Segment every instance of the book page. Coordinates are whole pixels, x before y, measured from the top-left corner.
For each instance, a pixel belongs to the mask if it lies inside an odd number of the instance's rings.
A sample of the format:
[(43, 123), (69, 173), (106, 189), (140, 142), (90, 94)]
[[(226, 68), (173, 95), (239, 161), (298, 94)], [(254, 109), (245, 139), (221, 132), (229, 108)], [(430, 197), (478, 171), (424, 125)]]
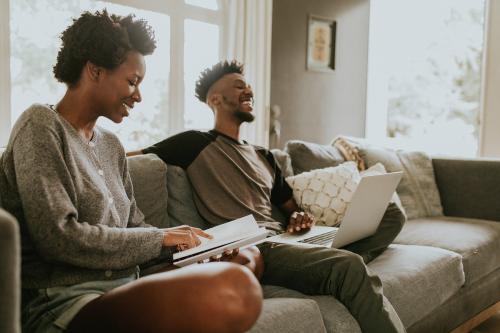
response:
[(209, 243), (215, 241), (220, 241), (228, 239), (237, 238), (241, 239), (245, 237), (245, 235), (254, 233), (259, 230), (259, 226), (251, 214), (246, 216), (217, 226), (209, 229), (203, 230), (207, 233), (213, 236), (215, 238), (211, 239), (202, 238), (202, 243)]
[(202, 243), (199, 246), (179, 252), (173, 254), (173, 258), (174, 260), (188, 256), (196, 253), (201, 252), (223, 245), (243, 239), (261, 232), (264, 232), (259, 227), (252, 214), (247, 216), (231, 221), (209, 229), (203, 230), (207, 233), (213, 236), (213, 239), (207, 239), (203, 237), (199, 237)]

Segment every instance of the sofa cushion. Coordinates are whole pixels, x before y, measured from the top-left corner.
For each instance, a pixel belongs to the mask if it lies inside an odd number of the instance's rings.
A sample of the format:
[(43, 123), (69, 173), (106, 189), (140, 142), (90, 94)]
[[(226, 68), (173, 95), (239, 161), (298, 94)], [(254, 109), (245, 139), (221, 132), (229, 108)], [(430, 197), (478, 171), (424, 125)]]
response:
[(299, 207), (306, 212), (311, 213), (316, 219), (318, 225), (337, 226), (341, 223), (348, 205), (359, 182), (361, 177), (354, 162), (346, 162), (338, 166), (320, 169), (304, 172), (294, 176), (286, 178), (287, 182), (293, 190), (293, 196)]
[(254, 333), (281, 332), (295, 332), (300, 333), (304, 332), (313, 333), (321, 333), (326, 332), (318, 306), (313, 300), (288, 298), (276, 298), (264, 300), (262, 311), (257, 321), (249, 332)]
[(431, 216), (443, 216), (443, 211), (438, 189), (436, 183), (431, 159), (425, 153), (419, 152), (393, 151), (389, 149), (370, 147), (361, 147), (359, 151), (368, 168), (380, 161), (383, 164), (388, 172), (400, 171), (404, 171), (404, 175), (397, 189), (408, 218), (409, 219)]
[(168, 206), (168, 217), (169, 215), (170, 226), (188, 225), (204, 229), (211, 227), (198, 213), (197, 209), (194, 202), (192, 189), (186, 173), (182, 168), (168, 164), (167, 173), (167, 187), (169, 195)]
[(291, 159), (288, 153), (282, 150), (278, 149), (272, 149), (271, 152), (278, 165), (280, 168), (283, 177), (287, 178), (285, 177), (293, 176), (293, 170), (291, 162)]
[(297, 291), (277, 286), (268, 285), (264, 285), (263, 288), (265, 300), (278, 297), (307, 298), (312, 299), (318, 304), (327, 332), (338, 332), (361, 333), (361, 330), (356, 320), (352, 316), (342, 303), (333, 297), (329, 296), (311, 296), (303, 294)]
[(383, 283), (384, 293), (395, 309), (405, 326), (409, 327), (436, 309), (459, 290), (465, 281), (461, 256), (454, 252), (438, 248), (410, 245), (396, 245), (392, 244), (385, 252), (370, 263), (368, 267), (380, 277)]
[(294, 174), (298, 174), (310, 170), (336, 166), (345, 161), (341, 154), (335, 147), (327, 145), (323, 145), (297, 140), (291, 140), (286, 143), (285, 150), (291, 157)]
[(167, 211), (168, 196), (167, 189), (167, 166), (161, 159), (154, 154), (146, 154), (134, 156), (127, 158), (131, 177), (134, 189), (134, 195), (138, 206), (145, 216), (146, 222), (159, 228), (165, 228), (169, 226)]
[(469, 285), (496, 269), (500, 267), (500, 222), (454, 217), (436, 217), (407, 221), (402, 230), (394, 242), (402, 244), (410, 244), (436, 247), (453, 251), (461, 255), (463, 263), (465, 275), (465, 283)]
[[(418, 322), (408, 328), (408, 332), (412, 333), (443, 332), (464, 332), (464, 330), (454, 330), (459, 326), (480, 313), (485, 310), (486, 313), (490, 312), (491, 306), (500, 301), (500, 269), (497, 269), (474, 283), (468, 286), (463, 287), (440, 307)], [(471, 330), (471, 333), (488, 333), (498, 332), (498, 320), (489, 320), (491, 326), (487, 324), (483, 327)]]
[[(461, 257), (456, 253), (442, 249), (422, 246), (400, 245), (391, 245), (387, 250), (368, 265), (370, 269), (379, 275), (383, 283), (384, 293), (394, 307), (406, 327), (410, 326), (430, 313), (457, 292), (464, 283), (464, 275), (462, 267)], [(328, 332), (360, 332), (360, 328), (356, 321), (342, 304), (334, 298), (329, 296), (308, 296), (296, 291), (276, 286), (263, 286), (265, 298), (282, 297), (309, 298), (315, 300), (319, 305)]]

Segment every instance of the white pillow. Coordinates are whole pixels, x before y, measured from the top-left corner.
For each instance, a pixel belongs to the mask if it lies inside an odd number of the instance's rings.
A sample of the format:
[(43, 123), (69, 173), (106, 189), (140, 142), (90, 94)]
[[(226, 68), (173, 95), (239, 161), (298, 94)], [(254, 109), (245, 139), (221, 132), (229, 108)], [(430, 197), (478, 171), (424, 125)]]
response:
[[(361, 177), (366, 176), (384, 174), (386, 173), (385, 167), (380, 163), (378, 163), (360, 173), (357, 168), (355, 162), (350, 161), (335, 167), (314, 170), (286, 178), (287, 182), (293, 190), (293, 196), (299, 207), (306, 212), (310, 213), (316, 217), (316, 224), (328, 226), (339, 226), (344, 216), (348, 205), (359, 183)], [(401, 201), (395, 192), (390, 202), (395, 202), (402, 209)]]
[(287, 182), (293, 190), (293, 196), (298, 205), (301, 209), (314, 215), (318, 225), (335, 226), (339, 225), (345, 213), (347, 206), (351, 199), (353, 194), (356, 189), (361, 177), (356, 165), (353, 161), (349, 161), (334, 167), (314, 170), (286, 178)]

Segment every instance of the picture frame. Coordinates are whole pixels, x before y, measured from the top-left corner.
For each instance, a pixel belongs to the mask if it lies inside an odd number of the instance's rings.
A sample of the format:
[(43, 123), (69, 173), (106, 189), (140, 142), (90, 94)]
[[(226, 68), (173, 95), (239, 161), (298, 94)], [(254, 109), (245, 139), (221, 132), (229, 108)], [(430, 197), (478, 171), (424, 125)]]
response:
[(331, 19), (309, 14), (308, 18), (307, 41), (307, 49), (306, 66), (307, 70), (326, 72), (333, 72), (335, 68), (335, 55), (336, 33), (336, 21)]

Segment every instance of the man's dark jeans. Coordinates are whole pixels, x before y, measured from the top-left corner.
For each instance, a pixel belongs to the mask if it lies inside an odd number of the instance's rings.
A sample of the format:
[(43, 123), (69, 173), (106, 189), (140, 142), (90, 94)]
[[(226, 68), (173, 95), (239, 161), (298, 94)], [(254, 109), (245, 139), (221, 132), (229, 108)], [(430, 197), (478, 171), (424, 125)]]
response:
[(262, 280), (263, 284), (277, 285), (296, 290), (309, 295), (331, 295), (343, 303), (358, 322), (363, 332), (405, 332), (404, 326), (390, 303), (384, 296), (380, 279), (368, 269), (365, 264), (383, 252), (399, 233), (406, 219), (403, 213), (395, 204), (391, 203), (388, 208), (377, 231), (374, 235), (351, 244), (342, 249), (314, 247), (304, 247), (285, 244), (273, 244), (265, 243), (259, 246), (264, 258), (265, 268)]

